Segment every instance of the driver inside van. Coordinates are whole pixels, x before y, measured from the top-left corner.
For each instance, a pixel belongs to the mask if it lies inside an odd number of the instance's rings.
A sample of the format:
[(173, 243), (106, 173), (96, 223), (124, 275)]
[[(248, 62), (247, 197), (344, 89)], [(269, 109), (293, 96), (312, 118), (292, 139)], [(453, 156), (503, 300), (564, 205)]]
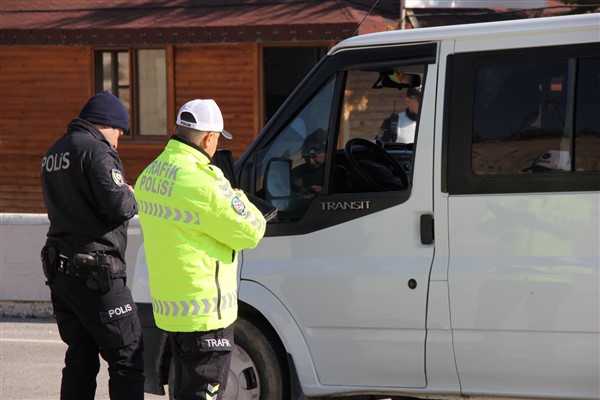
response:
[(416, 124), (421, 103), (422, 93), (418, 88), (410, 87), (406, 90), (406, 108), (404, 112), (398, 113), (392, 113), (389, 117), (385, 119), (380, 128), (377, 138), (385, 142), (393, 142), (406, 144), (410, 144), (414, 143)]
[(303, 195), (313, 195), (322, 193), (325, 190), (323, 189), (325, 164), (327, 137), (327, 132), (319, 128), (307, 136), (302, 147), (302, 156), (305, 162), (292, 170), (292, 190)]

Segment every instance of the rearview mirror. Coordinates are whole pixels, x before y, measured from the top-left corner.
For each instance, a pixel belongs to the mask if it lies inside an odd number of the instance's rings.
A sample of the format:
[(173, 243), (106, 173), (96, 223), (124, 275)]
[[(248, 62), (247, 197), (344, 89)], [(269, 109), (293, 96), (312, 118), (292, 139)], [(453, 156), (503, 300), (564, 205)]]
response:
[(421, 86), (421, 78), (419, 74), (414, 74), (404, 73), (400, 71), (388, 71), (384, 72), (381, 72), (379, 77), (372, 87), (376, 89), (383, 88), (395, 88), (399, 90), (412, 87), (417, 87)]

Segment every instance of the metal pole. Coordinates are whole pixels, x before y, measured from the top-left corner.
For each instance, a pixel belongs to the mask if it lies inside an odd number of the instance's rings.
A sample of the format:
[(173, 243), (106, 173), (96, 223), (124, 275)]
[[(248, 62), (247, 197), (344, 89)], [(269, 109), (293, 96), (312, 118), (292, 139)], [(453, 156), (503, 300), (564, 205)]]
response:
[(403, 30), (405, 29), (405, 25), (406, 13), (403, 3), (403, 0), (399, 0), (400, 4), (400, 29)]

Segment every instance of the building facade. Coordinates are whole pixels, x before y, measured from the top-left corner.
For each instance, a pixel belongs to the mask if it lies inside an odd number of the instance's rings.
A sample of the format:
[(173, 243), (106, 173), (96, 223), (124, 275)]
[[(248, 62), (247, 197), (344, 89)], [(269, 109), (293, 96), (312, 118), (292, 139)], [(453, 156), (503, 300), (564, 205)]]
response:
[[(233, 152), (234, 158), (239, 157), (264, 125), (304, 76), (335, 43), (354, 35), (400, 28), (401, 1), (340, 0), (240, 1), (216, 0), (119, 0), (108, 2), (93, 0), (67, 1), (3, 0), (0, 6), (0, 213), (45, 213), (39, 179), (40, 161), (50, 144), (63, 134), (70, 120), (76, 118), (81, 107), (91, 95), (105, 89), (116, 95), (125, 103), (130, 115), (132, 129), (120, 140), (119, 149), (128, 182), (134, 182), (141, 171), (161, 150), (173, 130), (177, 109), (192, 98), (212, 98), (221, 106), (227, 129), (235, 135), (234, 140), (220, 143)], [(484, 12), (467, 20), (463, 16), (459, 23), (491, 19)], [(404, 19), (414, 26), (417, 13), (413, 13)], [(431, 18), (421, 25), (442, 24)], [(497, 19), (516, 16), (498, 14)], [(447, 15), (444, 21), (452, 23)]]

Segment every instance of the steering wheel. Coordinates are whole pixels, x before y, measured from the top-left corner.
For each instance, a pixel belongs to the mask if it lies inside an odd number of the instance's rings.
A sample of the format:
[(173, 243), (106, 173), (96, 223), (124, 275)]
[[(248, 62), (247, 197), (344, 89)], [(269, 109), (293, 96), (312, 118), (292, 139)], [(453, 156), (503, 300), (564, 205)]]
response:
[[(408, 178), (405, 171), (399, 163), (381, 146), (371, 141), (361, 138), (352, 138), (346, 144), (344, 150), (350, 171), (351, 178), (357, 182), (360, 186), (369, 191), (380, 191), (403, 190), (408, 189)], [(366, 148), (372, 155), (371, 160), (365, 160), (357, 159), (354, 154), (354, 148), (359, 146)]]

